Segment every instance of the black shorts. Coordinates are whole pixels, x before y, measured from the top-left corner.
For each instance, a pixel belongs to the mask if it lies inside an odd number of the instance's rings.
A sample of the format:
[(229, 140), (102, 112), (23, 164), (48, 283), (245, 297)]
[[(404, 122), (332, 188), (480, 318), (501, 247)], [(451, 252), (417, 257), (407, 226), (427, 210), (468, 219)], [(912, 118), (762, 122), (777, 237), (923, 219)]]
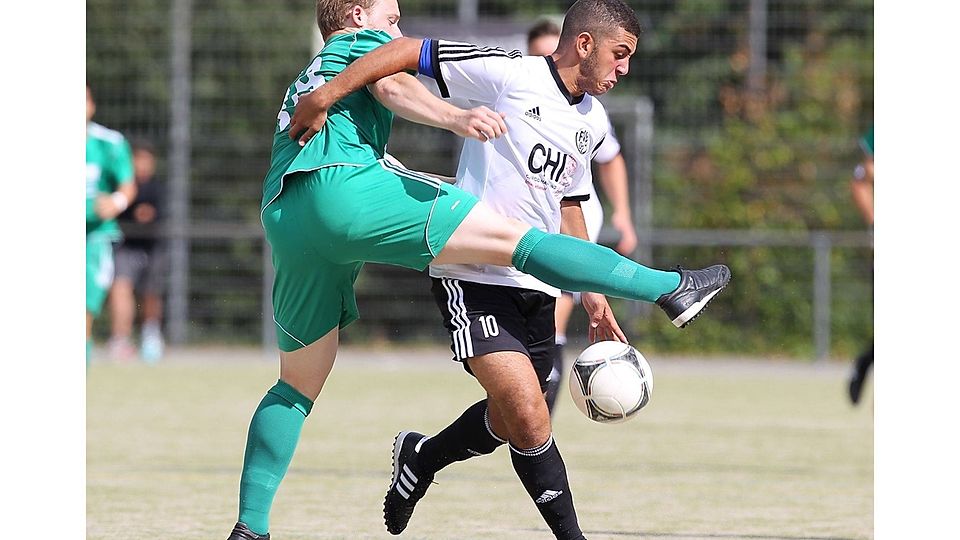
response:
[(472, 374), (466, 359), (496, 352), (513, 351), (522, 353), (530, 358), (543, 391), (553, 366), (553, 350), (555, 343), (555, 298), (543, 292), (515, 287), (481, 284), (449, 278), (432, 278), (432, 292), (443, 317), (444, 326), (451, 334), (451, 348), (455, 361), (461, 362), (467, 371)]
[(166, 254), (160, 246), (149, 248), (121, 243), (115, 249), (115, 279), (129, 279), (134, 286), (136, 293), (160, 295), (165, 291), (166, 276), (168, 275)]

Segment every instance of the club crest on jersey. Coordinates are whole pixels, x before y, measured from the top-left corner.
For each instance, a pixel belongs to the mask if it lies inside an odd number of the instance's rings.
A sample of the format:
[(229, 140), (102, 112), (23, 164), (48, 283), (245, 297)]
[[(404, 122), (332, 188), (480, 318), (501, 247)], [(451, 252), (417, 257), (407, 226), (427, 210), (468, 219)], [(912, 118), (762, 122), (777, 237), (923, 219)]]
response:
[(576, 137), (576, 144), (578, 151), (582, 154), (586, 154), (589, 149), (591, 148), (592, 138), (588, 130), (582, 129), (577, 132)]

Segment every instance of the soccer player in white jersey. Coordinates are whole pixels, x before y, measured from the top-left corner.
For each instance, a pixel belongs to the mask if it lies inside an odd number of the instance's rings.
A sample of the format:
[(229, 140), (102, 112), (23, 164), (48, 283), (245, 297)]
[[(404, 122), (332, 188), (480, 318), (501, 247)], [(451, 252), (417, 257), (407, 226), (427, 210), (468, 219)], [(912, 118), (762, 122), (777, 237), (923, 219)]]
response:
[[(612, 123), (608, 119), (608, 133), (594, 157), (603, 191), (612, 207), (611, 225), (621, 235), (614, 249), (619, 253), (628, 257), (637, 246), (637, 237), (630, 210), (627, 168)], [(564, 371), (563, 350), (566, 343), (566, 330), (575, 305), (579, 302), (579, 293), (564, 291), (556, 301), (555, 323), (556, 331), (556, 345), (553, 350), (553, 368), (549, 377), (545, 396), (549, 411), (553, 413)], [(552, 54), (558, 47), (561, 31), (560, 26), (550, 20), (542, 20), (530, 28), (527, 35), (527, 55), (546, 56)], [(604, 211), (595, 189), (591, 189), (590, 198), (580, 203), (590, 241), (597, 242), (604, 220)]]
[[(405, 529), (415, 507), (440, 469), (454, 462), (489, 453), (509, 441), (512, 463), (527, 492), (557, 539), (582, 540), (564, 464), (552, 436), (549, 413), (542, 393), (553, 359), (537, 351), (552, 348), (554, 301), (560, 290), (587, 290), (655, 302), (667, 311), (678, 327), (687, 324), (729, 280), (729, 270), (721, 264), (699, 271), (656, 272), (586, 240), (587, 233), (579, 203), (589, 198), (592, 181), (589, 164), (607, 134), (608, 121), (602, 105), (592, 97), (610, 90), (628, 70), (629, 59), (635, 51), (640, 28), (634, 12), (620, 0), (579, 0), (567, 12), (558, 50), (548, 57), (523, 57), (520, 53), (445, 41), (398, 38), (364, 55), (312, 93), (301, 96), (291, 121), (289, 137), (305, 142), (322, 128), (330, 106), (367, 84), (407, 69), (435, 78), (441, 95), (487, 105), (505, 116), (506, 134), (488, 141), (465, 141), (457, 175), (457, 188), (478, 197), (477, 208), (492, 209), (507, 222), (519, 222), (530, 228), (513, 251), (512, 266), (504, 265), (484, 249), (483, 232), (461, 245), (454, 237), (431, 265), (435, 293), (451, 334), (454, 354), (485, 388), (488, 398), (469, 407), (457, 420), (432, 438), (408, 430), (399, 434), (394, 445), (394, 475), (383, 507), (388, 532), (398, 534)], [(590, 338), (625, 340), (602, 294), (586, 293), (582, 301), (591, 315)], [(495, 224), (468, 219), (457, 229), (480, 230)], [(555, 269), (545, 267), (557, 257), (565, 262)], [(617, 283), (620, 279), (631, 280), (631, 289)]]
[[(464, 142), (457, 173), (457, 186), (473, 194), (497, 212), (544, 230), (590, 239), (580, 205), (594, 196), (590, 163), (607, 136), (609, 123), (601, 104), (585, 91), (578, 92), (580, 82), (609, 89), (627, 71), (640, 29), (632, 11), (615, 1), (580, 1), (566, 15), (572, 36), (556, 55), (526, 56), (453, 42), (432, 41), (422, 49), (431, 56), (429, 68), (420, 73), (435, 78), (442, 97), (466, 99), (506, 114), (508, 131), (496, 144)], [(488, 397), (466, 409), (459, 418), (435, 436), (429, 438), (415, 432), (400, 433), (394, 451), (395, 475), (383, 505), (388, 530), (395, 534), (403, 530), (419, 497), (437, 471), (454, 462), (489, 453), (507, 442), (514, 469), (543, 518), (558, 539), (583, 539), (564, 464), (552, 434), (549, 409), (542, 397), (554, 368), (556, 299), (561, 290), (510, 266), (433, 264), (430, 268), (432, 291), (450, 335), (454, 357), (483, 385)], [(602, 338), (626, 341), (603, 295), (583, 293), (583, 302)], [(586, 31), (592, 55), (572, 61), (582, 81), (563, 80), (557, 60), (573, 57), (580, 31)], [(585, 23), (598, 17), (614, 20), (617, 31), (603, 35)], [(607, 69), (595, 70), (602, 46), (613, 51)], [(416, 483), (405, 483), (411, 475), (419, 478)]]

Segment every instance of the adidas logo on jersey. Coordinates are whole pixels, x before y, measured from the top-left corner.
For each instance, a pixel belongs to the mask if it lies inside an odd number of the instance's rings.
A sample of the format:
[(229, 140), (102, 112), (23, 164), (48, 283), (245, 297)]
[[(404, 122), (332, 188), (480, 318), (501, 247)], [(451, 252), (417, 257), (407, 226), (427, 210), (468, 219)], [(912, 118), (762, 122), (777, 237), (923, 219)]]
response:
[(536, 500), (536, 504), (543, 504), (553, 500), (562, 494), (562, 491), (547, 490)]
[(539, 108), (538, 106), (530, 109), (525, 112), (525, 116), (532, 118), (538, 121), (542, 121), (540, 114)]

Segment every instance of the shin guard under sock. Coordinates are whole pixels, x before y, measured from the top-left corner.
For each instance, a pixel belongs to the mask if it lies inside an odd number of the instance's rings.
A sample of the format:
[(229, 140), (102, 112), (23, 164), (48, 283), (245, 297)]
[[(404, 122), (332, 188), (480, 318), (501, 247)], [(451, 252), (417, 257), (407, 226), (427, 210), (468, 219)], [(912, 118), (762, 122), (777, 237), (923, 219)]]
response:
[(256, 534), (267, 534), (269, 525), (269, 514), (276, 491), (287, 470), (296, 448), (303, 424), (313, 405), (312, 401), (285, 382), (278, 380), (261, 401), (251, 420), (249, 428), (240, 485), (240, 500), (239, 521), (246, 524)]
[(453, 462), (462, 461), (476, 456), (489, 454), (506, 442), (495, 435), (490, 427), (487, 412), (487, 400), (481, 400), (465, 410), (459, 418), (436, 435), (423, 442), (418, 453), (418, 465), (428, 473), (435, 473)]
[(524, 487), (535, 503), (542, 516), (558, 540), (583, 540), (583, 534), (579, 527), (565, 468), (562, 458), (551, 434), (547, 442), (537, 448), (522, 450), (510, 445), (511, 457), (514, 467)]
[(589, 291), (615, 297), (654, 302), (663, 294), (674, 291), (680, 283), (680, 274), (675, 271), (663, 271), (650, 268), (624, 257), (609, 248), (567, 235), (547, 233), (532, 227), (521, 239), (513, 255), (512, 262), (516, 268), (560, 289), (570, 291)]

